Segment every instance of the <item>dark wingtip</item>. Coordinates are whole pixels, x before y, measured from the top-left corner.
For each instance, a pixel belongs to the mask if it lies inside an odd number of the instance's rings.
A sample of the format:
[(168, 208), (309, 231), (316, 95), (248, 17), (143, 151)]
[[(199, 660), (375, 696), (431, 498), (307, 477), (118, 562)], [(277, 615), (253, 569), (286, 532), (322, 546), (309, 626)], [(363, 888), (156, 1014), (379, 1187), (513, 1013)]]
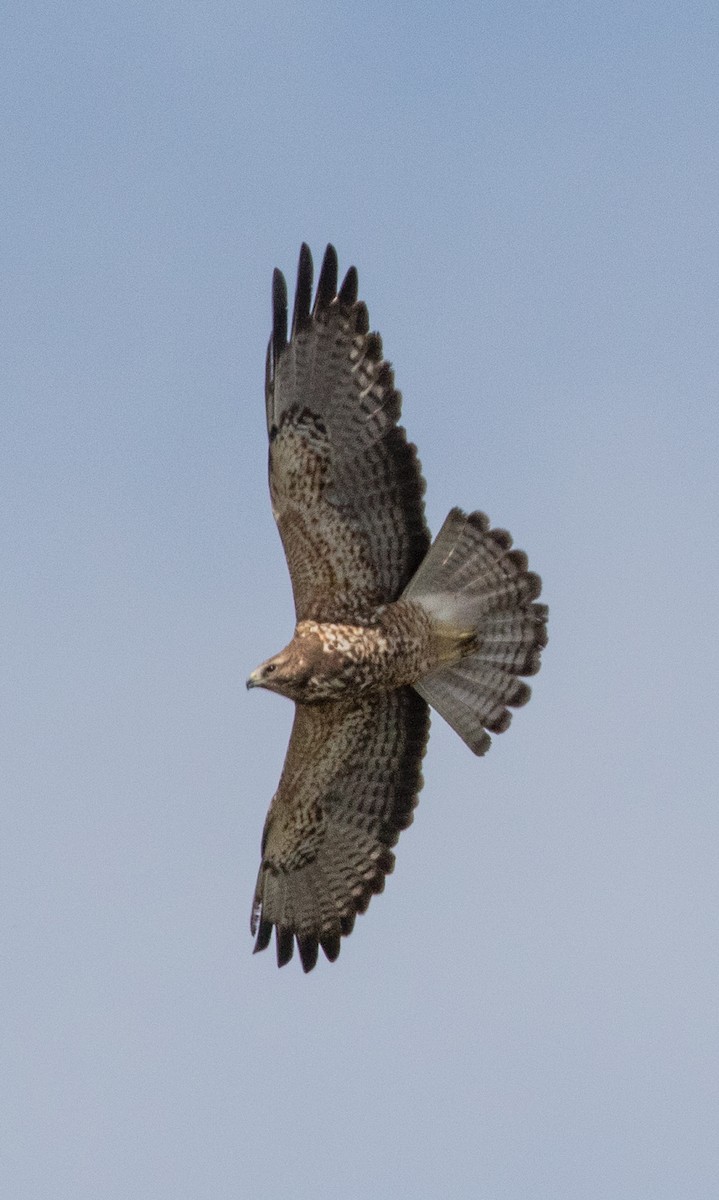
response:
[(340, 933), (333, 933), (320, 936), (320, 943), (327, 958), (330, 962), (334, 962), (340, 954)]
[(361, 335), (366, 335), (369, 331), (369, 316), (367, 308), (364, 302), (358, 302), (354, 309), (354, 322), (356, 332)]
[(317, 937), (313, 935), (302, 936), (298, 935), (297, 939), (303, 971), (308, 974), (315, 967), (318, 957), (319, 945)]
[(367, 334), (365, 339), (364, 352), (365, 359), (378, 363), (383, 359), (383, 348), (381, 336), (375, 331)]
[(284, 276), (280, 270), (276, 268), (273, 273), (272, 296), (273, 317), (272, 340), (272, 355), (275, 365), (278, 361), (281, 353), (287, 343), (287, 325), (288, 313), (287, 288)]
[(328, 307), (334, 299), (337, 292), (338, 268), (338, 262), (336, 250), (332, 244), (328, 244), (324, 256), (318, 281), (316, 297), (313, 312), (316, 312)]
[(291, 337), (310, 322), (310, 312), (313, 276), (313, 263), (310, 249), (306, 243), (302, 243), (299, 257), (297, 277), (292, 324)]
[(265, 367), (265, 383), (266, 393), (269, 389), (272, 381), (272, 339), (269, 340), (267, 348)]
[(348, 936), (353, 930), (356, 918), (356, 912), (352, 911), (342, 916), (340, 928), (342, 936)]
[(350, 307), (357, 301), (358, 293), (358, 274), (355, 266), (350, 266), (346, 274), (338, 293), (341, 304), (346, 307)]
[[(272, 930), (272, 924), (260, 917), (255, 945), (252, 953), (257, 953), (266, 949), (270, 941)], [(251, 931), (255, 933), (256, 924)]]
[(276, 928), (276, 940), (277, 964), (280, 968), (287, 964), (293, 957), (294, 947), (294, 935), (292, 930), (278, 925)]

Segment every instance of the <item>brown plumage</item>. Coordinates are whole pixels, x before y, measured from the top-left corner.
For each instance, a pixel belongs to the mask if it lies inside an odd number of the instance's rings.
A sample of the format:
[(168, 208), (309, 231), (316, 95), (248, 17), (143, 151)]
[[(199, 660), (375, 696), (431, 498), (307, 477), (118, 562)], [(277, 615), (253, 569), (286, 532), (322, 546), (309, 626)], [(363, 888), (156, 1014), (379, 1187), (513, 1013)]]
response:
[(304, 970), (314, 967), (320, 945), (330, 960), (394, 865), (393, 845), (411, 822), (422, 780), (420, 767), (429, 732), (429, 703), (447, 720), (477, 755), (487, 751), (490, 732), (502, 732), (512, 719), (507, 706), (526, 704), (531, 691), (519, 676), (535, 674), (546, 639), (547, 607), (535, 602), (542, 584), (504, 530), (491, 530), (486, 516), (453, 508), (431, 548), (423, 507), (424, 484), (415, 450), (398, 424), (401, 401), (378, 334), (369, 332), (367, 309), (357, 298), (357, 272), (351, 267), (339, 289), (336, 252), (327, 246), (312, 309), (312, 261), (308, 247), (302, 246), (289, 341), (286, 284), (279, 270), (273, 278), (273, 330), (267, 354), (266, 395), (271, 500), (292, 579), (297, 625), (289, 646), (255, 670), (247, 682), (289, 696), (296, 703), (295, 718), (283, 772), (266, 819), (252, 921), (256, 951), (266, 948), (275, 926), (278, 965), (287, 963), (297, 942)]

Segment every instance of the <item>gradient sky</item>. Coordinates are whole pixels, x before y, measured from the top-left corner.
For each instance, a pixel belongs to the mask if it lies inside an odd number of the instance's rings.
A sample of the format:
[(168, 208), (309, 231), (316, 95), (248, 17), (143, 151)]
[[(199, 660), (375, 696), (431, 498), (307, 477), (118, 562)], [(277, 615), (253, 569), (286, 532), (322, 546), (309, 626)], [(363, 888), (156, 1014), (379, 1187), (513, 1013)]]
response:
[[(716, 3), (336, 3), (26, 3), (4, 7), (0, 44), (2, 336), (0, 342), (2, 909), (0, 1191), (11, 1200), (366, 1200), (367, 1196), (420, 1200), (714, 1200), (719, 1193), (719, 1028), (717, 730), (717, 498), (719, 26)], [(272, 953), (252, 957), (248, 922), (262, 823), (283, 762), (292, 705), (243, 687), (248, 672), (292, 634), (291, 590), (268, 502), (262, 384), (273, 266), (293, 278), (302, 239), (320, 256), (328, 239), (359, 269), (360, 287), (404, 395), (404, 421), (422, 459), (433, 531), (453, 504), (484, 509), (527, 550), (551, 605), (550, 642), (531, 702), (481, 761), (435, 716), (417, 820), (399, 841), (396, 871), (331, 966), (277, 971)]]

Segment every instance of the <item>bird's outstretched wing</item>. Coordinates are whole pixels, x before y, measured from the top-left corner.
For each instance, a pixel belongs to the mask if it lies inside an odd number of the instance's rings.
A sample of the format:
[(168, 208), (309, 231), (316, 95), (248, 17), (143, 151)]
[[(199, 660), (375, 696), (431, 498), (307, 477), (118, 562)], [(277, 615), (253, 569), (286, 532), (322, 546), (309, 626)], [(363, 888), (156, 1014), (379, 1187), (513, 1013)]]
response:
[(373, 894), (382, 891), (385, 877), (395, 865), (392, 850), (401, 830), (410, 825), (422, 782), (421, 763), (429, 732), (429, 706), (410, 687), (340, 703), (296, 707), (294, 723), (281, 780), (267, 816), (262, 842), (262, 858), (253, 905), (252, 924), (256, 951), (267, 948), (274, 925), (279, 967), (291, 959), (296, 939), (305, 972), (314, 968), (320, 944), (331, 962), (339, 955), (341, 936), (351, 932), (357, 914), (365, 911)]
[(273, 510), (285, 550), (293, 588), (297, 619), (352, 620), (381, 603), (396, 600), (427, 552), (430, 540), (423, 508), (424, 484), (415, 450), (398, 424), (401, 402), (391, 368), (383, 358), (380, 335), (370, 332), (366, 306), (357, 300), (357, 272), (352, 266), (338, 290), (337, 257), (333, 246), (327, 247), (312, 308), (312, 259), (307, 245), (301, 246), (293, 318), (288, 342), (287, 288), (282, 273), (275, 271), (273, 282), (273, 330), (267, 353), (266, 384), (267, 427), (270, 441), (269, 476)]

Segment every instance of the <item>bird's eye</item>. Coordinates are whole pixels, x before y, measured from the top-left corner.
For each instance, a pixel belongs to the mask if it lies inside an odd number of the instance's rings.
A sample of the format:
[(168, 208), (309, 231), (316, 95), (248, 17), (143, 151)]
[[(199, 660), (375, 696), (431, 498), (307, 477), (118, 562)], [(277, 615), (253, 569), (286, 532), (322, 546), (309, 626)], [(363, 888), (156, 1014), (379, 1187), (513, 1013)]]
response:
[(276, 669), (276, 665), (271, 663), (266, 666), (264, 672), (265, 676), (272, 674)]

